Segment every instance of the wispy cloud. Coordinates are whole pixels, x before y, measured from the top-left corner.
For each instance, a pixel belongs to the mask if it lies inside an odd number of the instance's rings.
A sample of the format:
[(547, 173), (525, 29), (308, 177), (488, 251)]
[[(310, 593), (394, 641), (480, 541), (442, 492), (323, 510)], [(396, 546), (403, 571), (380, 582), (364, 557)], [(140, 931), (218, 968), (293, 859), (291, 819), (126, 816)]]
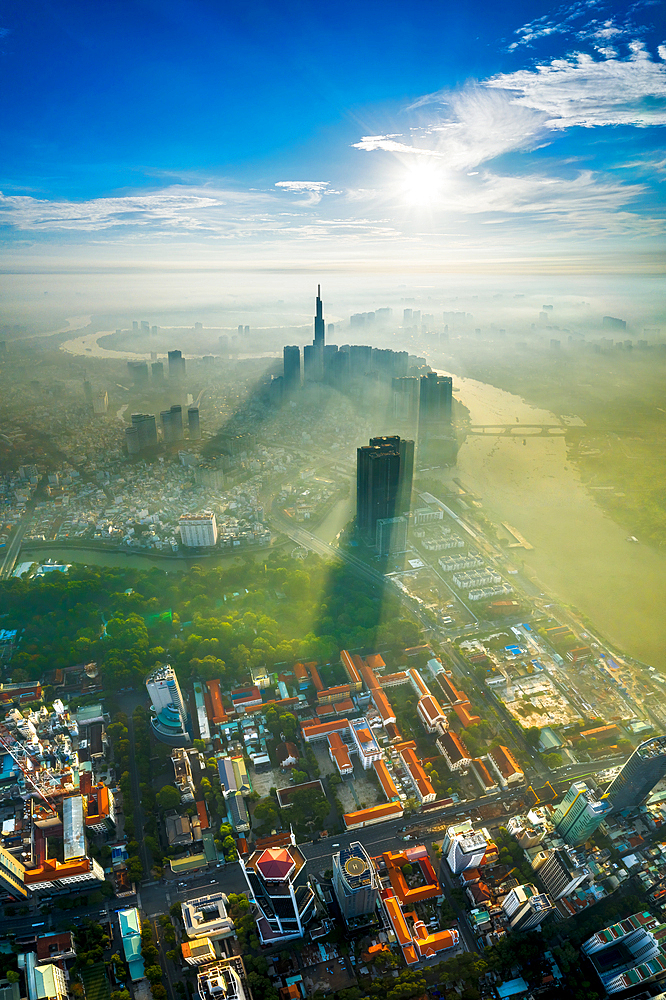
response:
[(641, 41), (635, 40), (629, 44), (629, 54), (624, 60), (613, 56), (599, 60), (586, 53), (578, 53), (537, 67), (494, 76), (485, 82), (484, 87), (512, 92), (514, 103), (525, 108), (545, 113), (548, 117), (546, 128), (558, 130), (579, 126), (588, 127), (614, 125), (631, 125), (641, 127), (666, 124), (666, 65), (655, 62)]
[(275, 183), (275, 187), (289, 193), (307, 196), (300, 203), (306, 205), (318, 205), (324, 195), (340, 194), (341, 193), (332, 189), (328, 181), (279, 181)]

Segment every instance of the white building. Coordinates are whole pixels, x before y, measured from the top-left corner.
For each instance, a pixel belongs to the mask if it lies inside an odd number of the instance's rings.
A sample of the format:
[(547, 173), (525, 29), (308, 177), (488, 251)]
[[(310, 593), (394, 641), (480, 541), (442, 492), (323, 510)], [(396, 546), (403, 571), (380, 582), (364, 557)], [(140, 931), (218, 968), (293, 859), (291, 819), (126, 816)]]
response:
[(184, 702), (175, 673), (170, 665), (166, 664), (158, 667), (150, 673), (146, 680), (146, 685), (151, 701), (154, 714), (151, 723), (154, 734), (161, 741), (174, 746), (188, 745), (191, 741), (186, 726), (187, 714)]
[(197, 990), (200, 1000), (246, 1000), (246, 996), (239, 973), (245, 978), (242, 960), (238, 955), (230, 958), (221, 959), (213, 965), (204, 967), (197, 977)]
[(553, 903), (547, 893), (539, 893), (533, 885), (529, 884), (513, 887), (502, 903), (502, 909), (509, 920), (509, 926), (512, 931), (524, 931), (539, 926), (553, 910)]
[(188, 938), (207, 938), (211, 940), (220, 940), (234, 935), (234, 925), (226, 910), (227, 896), (221, 892), (184, 902), (181, 905), (184, 928)]
[(179, 519), (179, 526), (182, 544), (187, 547), (213, 547), (217, 544), (218, 533), (215, 514), (208, 511), (199, 513), (181, 515)]

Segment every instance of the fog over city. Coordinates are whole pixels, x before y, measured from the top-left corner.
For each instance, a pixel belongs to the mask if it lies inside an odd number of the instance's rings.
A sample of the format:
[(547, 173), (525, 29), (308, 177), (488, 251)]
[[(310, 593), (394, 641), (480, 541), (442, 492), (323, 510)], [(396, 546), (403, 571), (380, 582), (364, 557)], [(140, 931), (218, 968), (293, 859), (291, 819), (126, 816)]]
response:
[(0, 909), (0, 1000), (561, 1000), (666, 997), (666, 380), (665, 209), (666, 27), (663, 5), (646, 2), (376, 3), (228, 2), (28, 0), (0, 10)]

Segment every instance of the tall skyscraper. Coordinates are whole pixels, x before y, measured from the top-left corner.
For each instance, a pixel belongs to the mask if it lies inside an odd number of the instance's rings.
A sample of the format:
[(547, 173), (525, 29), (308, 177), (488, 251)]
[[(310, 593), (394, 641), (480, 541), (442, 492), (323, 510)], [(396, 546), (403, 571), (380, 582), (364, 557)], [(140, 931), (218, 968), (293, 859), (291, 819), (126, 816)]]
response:
[(170, 407), (171, 419), (171, 428), (174, 442), (183, 440), (184, 438), (182, 412), (182, 406), (179, 404), (174, 404)]
[(129, 373), (136, 385), (137, 384), (148, 384), (148, 366), (146, 361), (129, 361), (127, 364)]
[(532, 867), (538, 872), (541, 879), (551, 897), (557, 900), (571, 893), (580, 885), (589, 879), (590, 875), (589, 869), (579, 863), (575, 853), (563, 848), (559, 848), (537, 856), (532, 863)]
[(280, 845), (275, 845), (276, 837), (270, 838), (271, 846), (262, 847), (262, 840), (256, 841), (256, 848), (250, 856), (239, 860), (249, 888), (248, 895), (253, 899), (262, 914), (256, 924), (262, 943), (267, 944), (303, 936), (305, 926), (314, 916), (316, 909), (315, 895), (307, 875), (305, 858), (296, 845), (293, 833), (285, 834)]
[(300, 385), (301, 378), (300, 349), (297, 345), (286, 345), (283, 349), (283, 370), (285, 390), (289, 392)]
[(414, 376), (392, 378), (391, 413), (394, 420), (408, 426), (415, 431), (417, 426), (419, 410), (420, 379)]
[(512, 888), (502, 903), (502, 909), (509, 920), (509, 926), (512, 931), (525, 931), (540, 925), (553, 910), (552, 899), (545, 893), (539, 893), (534, 885), (526, 884)]
[(172, 667), (167, 664), (155, 668), (146, 679), (146, 685), (151, 701), (154, 714), (151, 720), (151, 726), (156, 737), (161, 741), (174, 746), (187, 746), (191, 741), (186, 725), (187, 721), (187, 713), (178, 682)]
[(320, 293), (320, 285), (318, 285), (318, 289), (316, 301), (316, 314), (314, 320), (314, 346), (321, 346), (322, 351), (325, 343), (325, 323), (323, 317), (323, 305)]
[(157, 446), (157, 430), (155, 416), (151, 414), (134, 413), (131, 418), (132, 422), (132, 426), (137, 428), (139, 452), (149, 448)]
[(555, 810), (553, 820), (557, 833), (571, 846), (583, 845), (596, 830), (605, 816), (611, 811), (611, 806), (605, 801), (599, 801), (594, 791), (590, 789), (584, 781), (575, 781)]
[(164, 367), (163, 362), (156, 361), (151, 364), (151, 368), (152, 380), (155, 383), (160, 383), (160, 384), (164, 382)]
[(659, 781), (666, 776), (666, 735), (649, 739), (640, 744), (626, 762), (607, 790), (604, 798), (610, 805), (613, 813), (639, 806)]
[(180, 350), (173, 350), (168, 352), (168, 358), (169, 378), (177, 380), (184, 378), (186, 371), (186, 364), (184, 359)]
[(430, 371), (427, 375), (421, 377), (419, 392), (419, 412), (418, 435), (419, 460), (422, 464), (441, 465), (450, 464), (455, 461), (457, 447), (451, 426), (452, 410), (452, 378), (439, 375)]
[(377, 523), (379, 519), (396, 517), (397, 502), (400, 489), (400, 455), (394, 439), (386, 439), (386, 443), (380, 445), (375, 443), (357, 449), (357, 529), (374, 543)]
[(200, 426), (199, 409), (197, 406), (188, 406), (188, 420), (189, 440), (200, 440), (201, 436)]
[(381, 885), (372, 860), (360, 842), (353, 842), (347, 847), (333, 855), (333, 887), (342, 915), (346, 921), (359, 916), (374, 913)]

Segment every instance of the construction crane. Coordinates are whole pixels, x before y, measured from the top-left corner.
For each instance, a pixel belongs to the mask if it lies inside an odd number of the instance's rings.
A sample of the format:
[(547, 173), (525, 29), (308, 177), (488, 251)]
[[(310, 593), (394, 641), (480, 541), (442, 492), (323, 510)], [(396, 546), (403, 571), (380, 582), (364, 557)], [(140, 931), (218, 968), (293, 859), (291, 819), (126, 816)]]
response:
[(52, 805), (34, 778), (31, 773), (34, 769), (33, 761), (23, 745), (19, 742), (4, 724), (0, 723), (0, 744), (10, 755), (21, 770), (25, 781), (30, 784), (35, 791), (41, 798), (49, 809), (52, 810)]

